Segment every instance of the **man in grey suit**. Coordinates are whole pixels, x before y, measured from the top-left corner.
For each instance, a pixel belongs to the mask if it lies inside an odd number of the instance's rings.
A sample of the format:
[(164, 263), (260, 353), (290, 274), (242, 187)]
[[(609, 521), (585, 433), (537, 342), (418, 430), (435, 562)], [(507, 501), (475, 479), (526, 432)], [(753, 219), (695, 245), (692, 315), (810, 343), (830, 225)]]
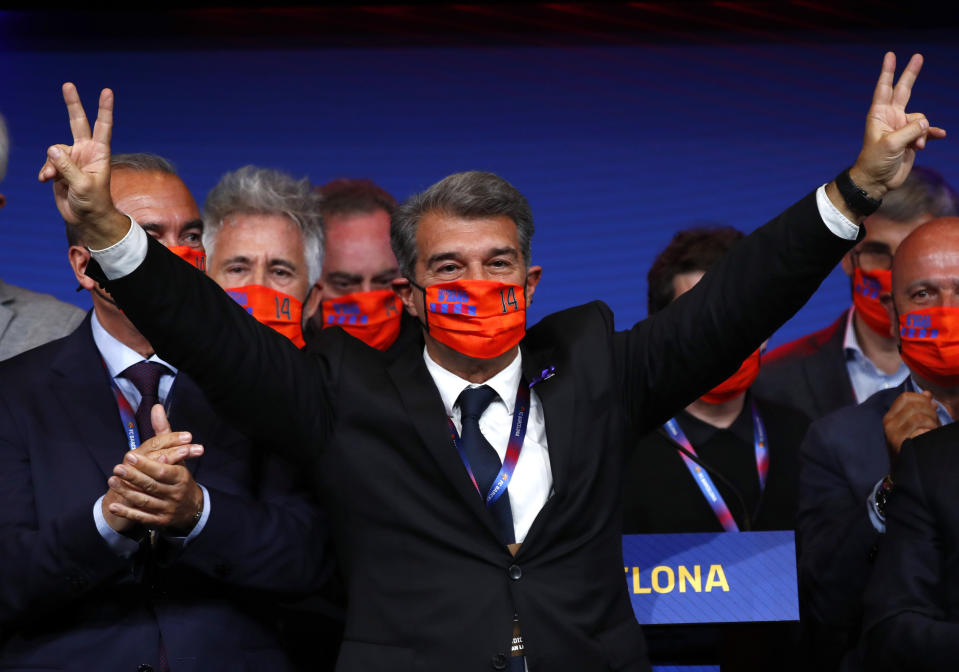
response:
[[(58, 300), (47, 294), (42, 294), (8, 284), (0, 280), (0, 360), (7, 359), (24, 351), (68, 334), (80, 324), (85, 314), (80, 308)], [(4, 120), (0, 115), (0, 183), (5, 176), (8, 162), (10, 141)], [(5, 197), (0, 193), (0, 209), (5, 203)]]

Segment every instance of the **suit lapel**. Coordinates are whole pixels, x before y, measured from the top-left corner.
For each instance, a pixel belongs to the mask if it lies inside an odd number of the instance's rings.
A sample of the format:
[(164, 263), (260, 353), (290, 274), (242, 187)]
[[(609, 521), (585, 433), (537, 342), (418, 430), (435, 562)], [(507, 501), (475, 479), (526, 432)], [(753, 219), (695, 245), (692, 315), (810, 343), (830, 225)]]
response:
[(420, 353), (415, 347), (409, 347), (389, 365), (388, 370), (408, 417), (419, 435), (423, 443), (438, 465), (447, 480), (463, 500), (466, 505), (489, 531), (493, 539), (497, 539), (497, 532), (492, 518), (468, 475), (450, 436), (444, 405)]
[(122, 426), (116, 399), (111, 389), (108, 374), (93, 340), (89, 313), (83, 324), (64, 340), (64, 346), (55, 357), (51, 368), (61, 381), (51, 390), (74, 429), (76, 440), (84, 446), (106, 477), (110, 476), (115, 465), (119, 464), (128, 448)]
[[(553, 489), (558, 494), (564, 492), (568, 484), (567, 475), (573, 432), (574, 387), (568, 372), (564, 378), (563, 363), (551, 361), (553, 349), (540, 352), (532, 352), (523, 348), (523, 371), (528, 382), (537, 381), (532, 388), (539, 398), (543, 411), (550, 464), (553, 480)], [(552, 366), (557, 367), (551, 376), (543, 380), (538, 380), (542, 375), (544, 370)]]
[[(818, 405), (817, 412), (821, 416), (835, 409), (855, 404), (855, 399), (851, 382), (848, 372), (843, 344), (845, 336), (844, 326), (837, 329), (816, 355), (805, 359), (804, 367), (810, 389), (816, 390), (815, 398)], [(831, 384), (830, 381), (835, 381), (840, 384)]]

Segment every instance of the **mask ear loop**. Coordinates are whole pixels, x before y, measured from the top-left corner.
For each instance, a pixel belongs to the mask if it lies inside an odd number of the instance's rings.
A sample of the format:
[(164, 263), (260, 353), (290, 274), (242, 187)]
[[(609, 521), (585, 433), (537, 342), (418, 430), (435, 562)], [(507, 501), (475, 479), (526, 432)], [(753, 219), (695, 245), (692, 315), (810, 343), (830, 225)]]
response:
[(413, 279), (406, 277), (411, 286), (422, 291), (424, 298), (424, 318), (421, 324), (425, 329), (428, 334), (430, 332), (429, 321), (428, 317), (429, 311), (426, 304), (426, 288), (418, 284)]

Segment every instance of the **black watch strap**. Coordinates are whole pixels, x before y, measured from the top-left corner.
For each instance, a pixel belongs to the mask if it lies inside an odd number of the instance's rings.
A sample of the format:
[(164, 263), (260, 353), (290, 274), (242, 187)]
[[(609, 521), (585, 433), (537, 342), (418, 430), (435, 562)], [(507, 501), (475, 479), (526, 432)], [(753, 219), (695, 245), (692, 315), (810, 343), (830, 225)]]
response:
[(843, 171), (834, 179), (839, 192), (848, 207), (856, 214), (863, 217), (866, 217), (874, 213), (881, 205), (883, 199), (875, 199), (870, 197), (867, 192), (853, 182), (849, 175), (849, 167)]

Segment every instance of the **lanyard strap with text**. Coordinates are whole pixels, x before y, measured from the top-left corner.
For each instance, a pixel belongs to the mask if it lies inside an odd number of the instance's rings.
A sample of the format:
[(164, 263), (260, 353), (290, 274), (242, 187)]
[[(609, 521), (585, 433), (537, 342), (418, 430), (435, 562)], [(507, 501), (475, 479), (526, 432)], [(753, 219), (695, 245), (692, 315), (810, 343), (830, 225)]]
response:
[[(688, 469), (724, 530), (728, 532), (739, 530), (730, 510), (706, 470), (680, 451), (679, 453)], [(751, 406), (754, 434), (754, 451), (761, 494), (764, 489), (769, 466), (767, 434), (756, 406), (753, 402)], [(694, 456), (699, 456), (673, 417), (664, 426), (670, 438)]]
[[(527, 384), (521, 379), (517, 390), (510, 436), (502, 466), (484, 499), (487, 507), (491, 506), (506, 492), (516, 466), (526, 434), (531, 396), (530, 391), (532, 384)], [(482, 496), (460, 438), (452, 419), (448, 418), (449, 429), (453, 441), (477, 491)]]
[(129, 402), (111, 376), (110, 379), (111, 388), (115, 395), (124, 432), (128, 442), (129, 450), (136, 450), (140, 444), (140, 439), (134, 411)]

